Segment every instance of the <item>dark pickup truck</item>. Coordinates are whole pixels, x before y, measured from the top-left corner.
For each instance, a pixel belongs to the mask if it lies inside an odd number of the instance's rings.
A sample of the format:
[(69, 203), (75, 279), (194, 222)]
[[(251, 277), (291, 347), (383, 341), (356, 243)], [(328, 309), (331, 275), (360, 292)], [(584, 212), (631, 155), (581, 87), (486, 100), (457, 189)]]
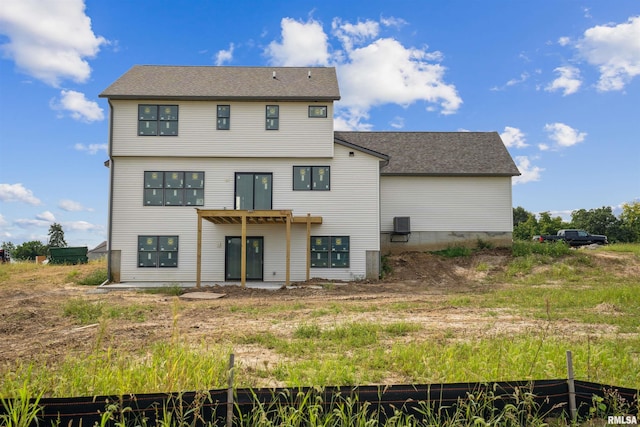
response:
[(556, 235), (544, 235), (538, 236), (538, 242), (548, 242), (563, 241), (572, 246), (581, 246), (595, 244), (603, 245), (608, 243), (607, 237), (603, 235), (592, 235), (583, 230), (569, 229), (564, 230), (559, 230)]

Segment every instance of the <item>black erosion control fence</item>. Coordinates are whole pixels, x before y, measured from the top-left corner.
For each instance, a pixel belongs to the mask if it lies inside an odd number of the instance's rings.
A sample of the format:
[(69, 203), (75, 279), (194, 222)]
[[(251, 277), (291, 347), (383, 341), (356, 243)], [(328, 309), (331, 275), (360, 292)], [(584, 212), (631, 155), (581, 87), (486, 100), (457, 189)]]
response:
[[(233, 406), (228, 406), (228, 390), (224, 389), (205, 392), (190, 392), (167, 394), (152, 394), (64, 398), (43, 398), (37, 403), (42, 409), (39, 415), (39, 426), (86, 426), (101, 425), (105, 413), (110, 421), (103, 425), (139, 425), (139, 420), (146, 419), (146, 425), (158, 425), (170, 413), (175, 420), (179, 413), (189, 425), (232, 425), (228, 419), (246, 419), (258, 405), (267, 406), (294, 406), (300, 402), (300, 396), (313, 396), (312, 401), (319, 402), (327, 408), (334, 406), (337, 397), (357, 402), (354, 409), (363, 408), (366, 401), (366, 411), (377, 412), (381, 421), (393, 415), (396, 410), (419, 417), (425, 405), (440, 413), (454, 410), (458, 402), (488, 394), (492, 395), (494, 408), (499, 411), (507, 404), (514, 404), (517, 399), (523, 399), (524, 393), (530, 393), (538, 408), (538, 414), (543, 414), (547, 417), (564, 415), (569, 420), (570, 394), (567, 379), (553, 380), (519, 381), (512, 382), (409, 385), (310, 388), (238, 389), (233, 393)], [(594, 404), (594, 396), (606, 399), (608, 393), (614, 390), (617, 399), (625, 399), (637, 411), (638, 390), (629, 389), (582, 381), (574, 381), (577, 417), (586, 418)], [(0, 405), (0, 415), (5, 410)]]

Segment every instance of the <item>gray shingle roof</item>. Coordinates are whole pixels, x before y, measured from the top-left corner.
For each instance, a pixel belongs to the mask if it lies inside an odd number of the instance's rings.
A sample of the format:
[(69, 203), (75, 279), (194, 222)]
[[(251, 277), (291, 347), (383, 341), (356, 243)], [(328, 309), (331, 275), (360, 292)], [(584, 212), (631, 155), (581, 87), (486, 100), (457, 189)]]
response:
[(337, 142), (343, 141), (389, 156), (389, 163), (380, 170), (382, 175), (479, 176), (516, 176), (520, 173), (498, 134), (494, 132), (342, 132), (336, 131), (334, 135)]
[(340, 99), (340, 95), (335, 68), (327, 67), (229, 67), (207, 66), (167, 66), (139, 65), (133, 67), (101, 93), (100, 97), (119, 99), (208, 99), (283, 100), (312, 100), (327, 101)]

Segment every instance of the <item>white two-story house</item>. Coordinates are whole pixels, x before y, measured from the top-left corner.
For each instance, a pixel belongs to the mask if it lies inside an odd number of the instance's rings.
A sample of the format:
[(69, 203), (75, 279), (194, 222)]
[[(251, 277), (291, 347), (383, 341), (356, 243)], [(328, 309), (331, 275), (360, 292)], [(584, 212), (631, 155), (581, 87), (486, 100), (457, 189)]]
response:
[[(458, 152), (470, 144), (467, 136), (461, 146), (457, 132), (435, 141), (432, 133), (399, 133), (333, 132), (333, 103), (341, 98), (334, 68), (171, 66), (134, 66), (99, 95), (108, 99), (111, 113), (109, 147), (110, 184), (108, 228), (109, 276), (114, 282), (194, 283), (198, 285), (249, 280), (287, 282), (319, 277), (336, 280), (378, 278), (381, 249), (423, 247), (446, 244), (447, 237), (476, 239), (479, 233), (489, 240), (511, 242), (511, 177), (519, 173), (497, 134), (473, 134), (482, 146), (469, 148), (471, 155)], [(443, 161), (449, 168), (429, 168), (429, 151), (439, 156), (449, 143), (457, 146)], [(468, 163), (460, 162), (457, 175), (455, 158), (479, 156), (475, 170), (466, 170)], [(465, 214), (447, 215), (447, 210), (465, 207), (468, 202), (479, 203)], [(457, 217), (479, 215), (479, 219), (455, 222)], [(402, 146), (408, 147), (403, 161)], [(404, 163), (416, 160), (412, 168)]]

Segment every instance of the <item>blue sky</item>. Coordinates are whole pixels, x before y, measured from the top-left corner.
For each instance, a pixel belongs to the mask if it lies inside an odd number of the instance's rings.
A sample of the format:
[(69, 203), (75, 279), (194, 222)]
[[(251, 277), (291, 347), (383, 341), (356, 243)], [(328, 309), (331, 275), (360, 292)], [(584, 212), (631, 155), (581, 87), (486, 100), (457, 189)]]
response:
[(1, 0), (0, 11), (0, 240), (18, 244), (30, 240), (47, 241), (47, 232), (53, 221), (62, 224), (68, 244), (94, 246), (107, 238), (108, 170), (103, 164), (107, 157), (109, 104), (97, 95), (135, 64), (259, 66), (336, 66), (342, 97), (336, 106), (335, 130), (416, 131), (498, 131), (523, 175), (513, 181), (513, 204), (535, 213), (545, 211), (568, 218), (572, 210), (610, 206), (617, 211), (622, 203), (640, 200), (640, 4), (637, 0), (445, 1), (333, 1), (230, 1), (165, 0), (125, 2), (89, 0)]

